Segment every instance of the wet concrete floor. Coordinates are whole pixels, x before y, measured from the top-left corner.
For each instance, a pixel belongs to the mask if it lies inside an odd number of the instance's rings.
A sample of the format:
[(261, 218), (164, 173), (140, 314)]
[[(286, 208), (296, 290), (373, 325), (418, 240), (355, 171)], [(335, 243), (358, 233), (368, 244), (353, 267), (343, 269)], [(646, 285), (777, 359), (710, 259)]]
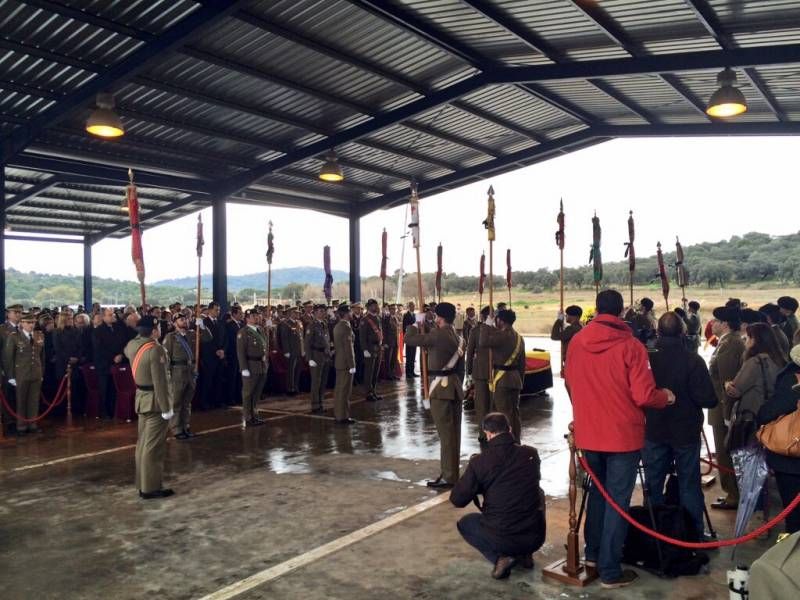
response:
[[(240, 595), (220, 594), (217, 598), (549, 598), (727, 598), (723, 572), (732, 565), (730, 549), (712, 552), (711, 573), (667, 581), (641, 571), (641, 580), (629, 589), (606, 593), (596, 583), (582, 590), (541, 581), (541, 568), (564, 555), (568, 519), (565, 433), (572, 412), (560, 379), (548, 395), (526, 398), (522, 401), (523, 441), (537, 447), (542, 458), (543, 487), (548, 496), (548, 540), (537, 555), (534, 572), (515, 571), (509, 580), (497, 582), (489, 577), (491, 566), (461, 540), (454, 522), (472, 509), (455, 509), (446, 501), (406, 518), (404, 511), (438, 496), (423, 485), (426, 478), (438, 475), (438, 443), (431, 415), (422, 408), (420, 390), (403, 382), (383, 384), (381, 403), (366, 403), (357, 392), (352, 416), (360, 422), (350, 428), (335, 425), (329, 408), (324, 415), (309, 415), (307, 397), (266, 399), (260, 407), (266, 426), (242, 431), (236, 408), (195, 414), (193, 428), (202, 435), (186, 443), (169, 439), (164, 482), (177, 491), (171, 499), (141, 502), (133, 487), (135, 424), (95, 425), (70, 433), (56, 430), (57, 423), (50, 424), (46, 434), (0, 445), (0, 597), (7, 599), (82, 598), (201, 598), (268, 569), (275, 568)], [(462, 459), (478, 451), (474, 413), (466, 413), (462, 433)], [(737, 562), (750, 562), (771, 544), (771, 539), (753, 542), (737, 550)], [(734, 515), (714, 513), (712, 517), (721, 537), (730, 537)], [(382, 530), (367, 529), (393, 516), (404, 520)], [(318, 559), (313, 552), (328, 543), (337, 544)], [(706, 491), (709, 503), (720, 493), (716, 486)], [(361, 536), (357, 542), (338, 548), (351, 535)], [(556, 350), (548, 340), (537, 339), (534, 344)], [(297, 557), (304, 557), (300, 568), (290, 570)]]

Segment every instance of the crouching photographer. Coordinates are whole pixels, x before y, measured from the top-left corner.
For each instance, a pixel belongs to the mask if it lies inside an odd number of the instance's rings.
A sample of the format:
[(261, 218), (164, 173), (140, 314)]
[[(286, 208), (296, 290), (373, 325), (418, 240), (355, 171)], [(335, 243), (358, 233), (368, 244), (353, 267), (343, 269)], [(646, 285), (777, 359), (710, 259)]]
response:
[[(533, 568), (532, 554), (542, 546), (546, 531), (544, 495), (540, 487), (540, 461), (536, 448), (516, 443), (507, 418), (503, 413), (494, 412), (487, 415), (481, 423), (488, 442), (480, 454), (473, 455), (463, 475), (451, 492), (450, 499), (455, 506), (462, 508), (475, 501), (481, 512), (467, 515), (459, 520), (457, 527), (463, 538), (494, 565), (492, 578), (505, 579), (516, 564), (529, 569)], [(483, 503), (479, 501), (478, 495), (483, 496)]]

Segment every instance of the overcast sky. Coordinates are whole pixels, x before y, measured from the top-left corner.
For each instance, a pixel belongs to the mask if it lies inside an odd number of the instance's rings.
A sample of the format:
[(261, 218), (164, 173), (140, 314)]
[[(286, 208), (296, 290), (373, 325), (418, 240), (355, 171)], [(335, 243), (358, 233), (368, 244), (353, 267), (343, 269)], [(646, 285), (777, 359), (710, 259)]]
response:
[[(800, 140), (790, 137), (762, 137), (635, 139), (615, 140), (432, 197), (421, 191), (420, 215), (423, 271), (436, 270), (436, 245), (444, 244), (444, 271), (462, 275), (477, 274), (480, 254), (488, 245), (482, 222), (486, 215), (486, 190), (494, 185), (496, 202), (495, 272), (504, 273), (505, 248), (511, 248), (514, 271), (558, 266), (558, 251), (554, 241), (559, 198), (564, 200), (566, 219), (566, 266), (587, 264), (592, 233), (590, 220), (595, 209), (602, 223), (604, 261), (622, 260), (627, 233), (628, 210), (635, 211), (637, 256), (653, 255), (658, 239), (671, 251), (677, 234), (685, 246), (753, 231), (779, 235), (798, 231), (798, 159)], [(322, 246), (331, 245), (333, 269), (349, 270), (347, 220), (296, 209), (228, 205), (228, 266), (230, 275), (265, 271), (267, 221), (273, 220), (276, 250), (273, 267), (322, 266)], [(196, 273), (195, 242), (196, 214), (144, 232), (144, 248), (148, 282)], [(7, 241), (5, 266), (23, 271), (82, 274), (82, 245)], [(385, 226), (389, 235), (389, 272), (400, 267), (401, 237), (405, 231), (404, 207), (371, 214), (361, 220), (362, 276), (376, 275), (380, 268), (380, 233)], [(100, 241), (93, 249), (94, 276), (134, 280), (135, 274), (130, 255), (130, 238)], [(206, 241), (203, 270), (211, 272), (211, 210), (203, 210)], [(414, 271), (414, 257), (409, 238), (405, 256), (405, 270)]]

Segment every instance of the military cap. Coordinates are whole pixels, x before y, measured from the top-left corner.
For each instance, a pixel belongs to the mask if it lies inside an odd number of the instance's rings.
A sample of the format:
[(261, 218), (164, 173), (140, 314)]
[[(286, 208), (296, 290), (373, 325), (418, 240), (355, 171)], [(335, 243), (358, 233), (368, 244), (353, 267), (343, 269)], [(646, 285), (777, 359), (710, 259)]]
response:
[(22, 312), (23, 308), (21, 304), (13, 304), (6, 307), (7, 312), (8, 311), (13, 311)]
[(138, 322), (136, 329), (141, 332), (146, 333), (152, 332), (152, 331), (158, 324), (158, 320), (154, 317), (150, 315), (144, 315)]
[(682, 319), (684, 320), (688, 317), (684, 309), (680, 307), (676, 307), (673, 312), (677, 315)]
[(795, 364), (800, 366), (800, 345), (795, 345), (790, 352), (790, 357), (791, 359)]
[(435, 313), (438, 316), (444, 319), (448, 323), (453, 323), (456, 315), (456, 307), (452, 303), (446, 302), (442, 302), (436, 306)]
[(640, 300), (640, 305), (648, 311), (652, 310), (654, 306), (654, 302), (649, 298), (645, 297)]
[(347, 313), (352, 311), (351, 310), (350, 308), (346, 303), (342, 303), (337, 306), (337, 311), (339, 314), (343, 314)]
[(765, 315), (760, 312), (750, 308), (746, 308), (741, 311), (741, 322), (747, 324), (762, 323), (767, 321)]
[(310, 300), (309, 300), (302, 302), (302, 304), (303, 307), (313, 305), (313, 302)]
[(30, 323), (36, 322), (36, 316), (31, 312), (26, 312), (21, 315), (20, 321), (23, 322), (32, 322)]
[(741, 310), (745, 306), (740, 299), (736, 298), (729, 298), (729, 300), (725, 303), (725, 307), (737, 309)]
[(768, 303), (758, 309), (760, 313), (762, 313), (771, 320), (774, 324), (781, 323), (785, 320), (785, 316), (781, 313), (778, 304)]
[(350, 305), (351, 309), (356, 308), (363, 308), (363, 305), (359, 302), (355, 302)]
[(510, 309), (502, 309), (497, 312), (496, 317), (497, 319), (502, 321), (512, 326), (516, 319), (516, 315), (514, 311)]
[(181, 312), (176, 312), (171, 316), (171, 320), (174, 322), (175, 321), (179, 318), (188, 318)]
[(319, 310), (327, 310), (327, 305), (323, 304), (315, 304), (313, 308), (314, 311)]
[(715, 308), (712, 313), (714, 318), (720, 321), (731, 323), (731, 322), (738, 323), (741, 321), (741, 312), (738, 308), (727, 306)]
[(699, 311), (700, 309), (700, 303), (694, 300), (688, 303), (688, 307), (693, 310), (695, 311)]
[(565, 310), (565, 314), (569, 316), (580, 317), (582, 316), (582, 308), (577, 305), (569, 305)]
[(372, 305), (377, 305), (378, 303), (376, 299), (372, 298), (368, 300), (367, 299), (366, 306), (368, 307)]
[(783, 296), (777, 299), (777, 303), (780, 308), (793, 312), (798, 311), (798, 300), (792, 297), (788, 296)]

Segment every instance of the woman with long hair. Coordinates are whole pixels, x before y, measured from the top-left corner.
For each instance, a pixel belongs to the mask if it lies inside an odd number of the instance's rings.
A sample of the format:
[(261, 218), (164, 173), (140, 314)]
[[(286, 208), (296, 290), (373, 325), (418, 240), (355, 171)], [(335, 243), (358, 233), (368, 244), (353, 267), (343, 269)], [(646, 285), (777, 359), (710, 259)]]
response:
[(725, 391), (732, 403), (730, 414), (732, 424), (729, 430), (728, 451), (755, 443), (756, 417), (761, 407), (774, 393), (776, 377), (786, 364), (786, 360), (770, 327), (765, 323), (754, 323), (747, 326), (743, 364), (734, 379), (725, 383)]

